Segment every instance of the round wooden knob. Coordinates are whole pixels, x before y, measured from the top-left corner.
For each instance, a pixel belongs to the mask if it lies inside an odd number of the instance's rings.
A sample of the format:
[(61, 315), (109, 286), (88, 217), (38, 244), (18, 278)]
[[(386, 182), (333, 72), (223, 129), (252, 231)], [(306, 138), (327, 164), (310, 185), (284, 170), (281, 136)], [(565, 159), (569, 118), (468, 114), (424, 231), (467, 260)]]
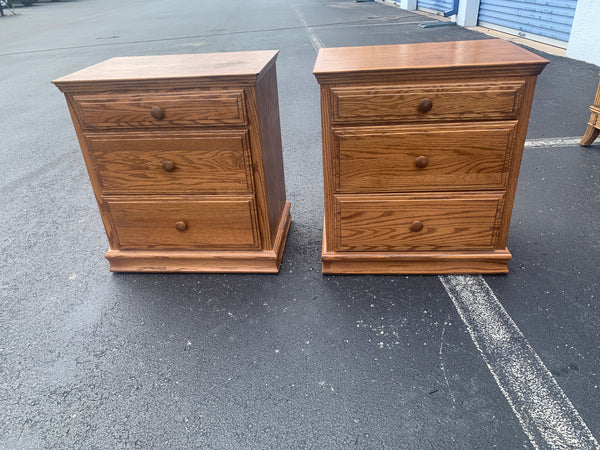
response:
[(425, 113), (431, 110), (433, 105), (432, 101), (430, 99), (426, 98), (422, 100), (421, 100), (418, 107), (421, 112)]
[(187, 225), (184, 221), (180, 221), (175, 224), (175, 228), (179, 231), (184, 231), (187, 229)]
[(423, 225), (420, 221), (416, 221), (412, 223), (410, 227), (410, 230), (414, 232), (418, 232), (422, 230), (423, 229)]
[(151, 114), (154, 119), (159, 120), (163, 119), (164, 115), (164, 112), (161, 107), (155, 106), (151, 108)]
[(416, 158), (415, 163), (416, 167), (420, 168), (424, 168), (427, 167), (428, 163), (428, 158), (425, 156), (420, 156)]
[(167, 160), (162, 162), (162, 169), (167, 172), (171, 172), (175, 169), (175, 165), (170, 161)]

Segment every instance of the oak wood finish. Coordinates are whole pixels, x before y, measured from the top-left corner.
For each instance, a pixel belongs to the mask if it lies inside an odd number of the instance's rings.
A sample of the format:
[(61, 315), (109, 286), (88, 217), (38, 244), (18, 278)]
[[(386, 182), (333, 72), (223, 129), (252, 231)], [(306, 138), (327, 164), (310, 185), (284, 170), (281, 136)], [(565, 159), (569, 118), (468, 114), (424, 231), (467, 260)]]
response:
[[(384, 79), (403, 80), (412, 83), (423, 80), (436, 80), (441, 83), (462, 81), (464, 75), (472, 77), (475, 72), (484, 72), (506, 76), (538, 75), (548, 61), (528, 51), (501, 39), (422, 43), (418, 44), (328, 48), (320, 50), (314, 69), (314, 73), (320, 82), (330, 83), (336, 80), (345, 80), (351, 72), (355, 80), (380, 80)], [(491, 81), (505, 81), (500, 79)]]
[(129, 194), (138, 193), (152, 193), (156, 194), (169, 193), (252, 193), (253, 187), (247, 131), (233, 131), (202, 133), (167, 132), (125, 133), (119, 132), (98, 134), (87, 133), (86, 137), (100, 177), (102, 181), (104, 194), (115, 193)]
[(171, 93), (150, 92), (142, 94), (137, 93), (125, 94), (93, 94), (73, 95), (78, 115), (82, 118), (85, 128), (89, 129), (154, 127), (158, 128), (198, 126), (206, 125), (211, 126), (228, 124), (233, 125), (244, 125), (246, 121), (242, 90), (179, 91), (175, 94)]
[(449, 120), (447, 121), (467, 120), (515, 119), (517, 113), (524, 81), (514, 82), (482, 83), (452, 83), (417, 86), (401, 86), (361, 88), (333, 87), (332, 92), (334, 104), (334, 122), (338, 123), (355, 121), (360, 122), (414, 121), (419, 122)]
[(339, 238), (337, 248), (341, 251), (393, 251), (458, 250), (466, 248), (490, 250), (494, 249), (497, 236), (497, 226), (496, 219), (502, 204), (502, 195), (436, 197), (429, 195), (384, 198), (371, 195), (363, 196), (337, 197), (337, 204), (339, 215), (339, 230), (336, 234)]
[(321, 87), (325, 208), (322, 257), (323, 272), (329, 274), (362, 273), (507, 273), (511, 254), (505, 246), (536, 78), (548, 61), (501, 39), (457, 42), (321, 49), (313, 71)]
[(590, 116), (585, 133), (580, 142), (580, 146), (590, 146), (596, 139), (600, 133), (600, 81), (598, 87), (593, 105), (590, 106)]
[(259, 242), (256, 230), (253, 198), (228, 198), (221, 196), (215, 196), (211, 199), (179, 198), (154, 198), (122, 197), (105, 199), (113, 221), (118, 249), (187, 249), (208, 248), (216, 250), (223, 249), (257, 248)]
[(281, 215), (281, 219), (275, 236), (273, 248), (278, 250), (273, 263), (273, 252), (269, 250), (251, 251), (171, 250), (167, 252), (160, 250), (110, 250), (106, 253), (106, 257), (110, 262), (111, 270), (119, 272), (203, 272), (274, 273), (274, 266), (279, 268), (281, 261), (287, 236), (291, 222), (289, 211), (291, 205), (287, 202)]
[(511, 155), (509, 149), (514, 138), (515, 122), (497, 122), (492, 124), (478, 123), (467, 125), (448, 124), (438, 125), (433, 130), (431, 125), (393, 126), (382, 128), (346, 128), (333, 130), (335, 142), (334, 155), (338, 164), (335, 168), (336, 193), (420, 191), (454, 190), (458, 189), (475, 190), (486, 188), (502, 189), (506, 187)]
[(291, 220), (289, 203), (285, 195), (275, 63), (277, 51), (114, 58), (53, 81), (65, 94), (111, 248), (106, 255), (112, 271), (169, 272), (278, 272)]

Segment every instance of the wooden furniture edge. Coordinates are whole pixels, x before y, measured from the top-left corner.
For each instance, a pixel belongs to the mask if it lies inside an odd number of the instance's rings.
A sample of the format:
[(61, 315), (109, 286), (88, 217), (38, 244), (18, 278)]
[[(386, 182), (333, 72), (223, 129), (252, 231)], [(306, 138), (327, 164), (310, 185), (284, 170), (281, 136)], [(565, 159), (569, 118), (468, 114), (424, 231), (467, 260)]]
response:
[(367, 70), (358, 70), (352, 71), (319, 73), (313, 72), (319, 84), (323, 85), (332, 84), (342, 81), (358, 84), (366, 82), (375, 82), (382, 85), (405, 81), (411, 81), (418, 77), (420, 82), (431, 81), (438, 81), (441, 77), (459, 79), (468, 74), (474, 79), (478, 70), (482, 71), (479, 78), (504, 77), (535, 76), (540, 74), (547, 63), (534, 63), (530, 64), (516, 64), (508, 69), (501, 66), (480, 66), (476, 65), (472, 66), (464, 65), (459, 68), (449, 67), (437, 69), (421, 68), (398, 70), (399, 69), (382, 70), (375, 72)]
[[(71, 79), (63, 77), (51, 81), (62, 93), (77, 92), (99, 91), (110, 89), (127, 90), (133, 85), (138, 89), (160, 89), (166, 84), (176, 89), (220, 86), (227, 87), (234, 84), (244, 87), (254, 86), (277, 60), (279, 50), (271, 50), (272, 54), (264, 59), (258, 71), (243, 73), (222, 75), (208, 74), (202, 75), (174, 76), (149, 78), (137, 77), (107, 78)], [(100, 63), (111, 60), (111, 58)]]
[(284, 173), (283, 158), (276, 69), (275, 64), (271, 64), (262, 73), (261, 79), (257, 81), (256, 88), (246, 93), (247, 102), (250, 106), (248, 114), (249, 138), (256, 145), (251, 145), (252, 160), (262, 162), (253, 170), (254, 184), (265, 188), (256, 192), (256, 198), (257, 204), (262, 206), (261, 210), (265, 213), (259, 220), (261, 225), (261, 236), (265, 245), (270, 247), (275, 242), (281, 214), (286, 206), (285, 178)]
[(145, 250), (109, 250), (105, 255), (110, 265), (110, 272), (179, 272), (216, 273), (278, 273), (287, 239), (287, 235), (291, 224), (290, 203), (286, 201), (286, 206), (283, 211), (274, 247), (270, 250), (226, 251), (182, 250), (177, 251)]
[[(507, 247), (502, 250), (476, 251), (470, 252), (461, 251), (454, 254), (450, 252), (382, 252), (377, 254), (371, 253), (327, 251), (326, 227), (324, 223), (321, 255), (322, 263), (322, 274), (326, 275), (333, 274), (383, 274), (396, 275), (405, 274), (409, 275), (430, 274), (508, 274), (508, 262), (513, 258)], [(420, 264), (416, 268), (415, 264)]]
[(590, 117), (584, 134), (580, 141), (580, 146), (587, 147), (591, 145), (597, 138), (600, 134), (600, 82), (599, 82), (597, 90), (593, 104), (589, 108), (590, 113)]
[[(313, 73), (320, 84), (332, 82), (342, 79), (354, 79), (359, 78), (363, 80), (371, 75), (376, 79), (389, 81), (396, 76), (400, 79), (406, 77), (413, 77), (418, 74), (422, 78), (429, 74), (438, 80), (440, 76), (459, 76), (465, 70), (472, 75), (474, 71), (483, 70), (489, 75), (538, 75), (550, 61), (536, 54), (513, 43), (500, 39), (490, 39), (488, 40), (477, 40), (399, 44), (373, 46), (333, 47), (320, 49), (313, 69)], [(454, 59), (442, 59), (432, 63), (430, 59), (423, 59), (417, 55), (426, 53), (433, 47), (439, 51), (443, 51), (464, 53), (474, 50), (469, 48), (461, 49), (456, 46), (474, 47), (479, 46), (487, 47), (478, 50), (501, 51), (507, 51), (517, 56), (510, 61), (478, 60), (456, 62)], [(390, 54), (384, 58), (370, 54), (360, 56), (365, 59), (370, 59), (365, 67), (335, 67), (329, 66), (322, 61), (326, 58), (344, 60), (348, 58), (347, 52), (368, 52), (379, 50)], [(387, 63), (389, 56), (397, 56), (407, 64), (401, 68), (397, 65), (390, 67)], [(405, 52), (399, 55), (393, 55), (394, 49), (401, 49)]]
[(486, 251), (455, 254), (415, 253), (383, 253), (379, 255), (364, 255), (339, 252), (322, 254), (322, 274), (409, 274), (413, 275), (422, 274), (504, 274), (508, 273), (508, 263), (512, 256), (506, 247), (504, 250)]
[(287, 240), (288, 233), (291, 226), (291, 215), (290, 210), (291, 206), (290, 202), (286, 200), (284, 207), (282, 211), (280, 223), (279, 224), (277, 233), (275, 237), (274, 242), (273, 252), (275, 252), (277, 256), (277, 271), (279, 271), (280, 265)]
[(428, 263), (427, 268), (420, 269), (414, 266), (414, 262), (399, 261), (377, 262), (366, 262), (358, 261), (353, 264), (339, 261), (322, 263), (322, 275), (432, 275), (488, 274), (509, 274), (507, 264), (503, 263), (489, 262), (484, 260), (478, 261), (471, 260), (462, 264), (457, 261), (438, 261)]

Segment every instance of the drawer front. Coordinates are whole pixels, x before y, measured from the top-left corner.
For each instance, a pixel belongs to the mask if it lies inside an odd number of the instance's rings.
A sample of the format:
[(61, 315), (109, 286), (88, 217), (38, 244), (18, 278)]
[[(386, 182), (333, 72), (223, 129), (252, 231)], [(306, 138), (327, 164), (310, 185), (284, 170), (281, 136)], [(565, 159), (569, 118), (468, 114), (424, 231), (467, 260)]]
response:
[(88, 146), (101, 179), (103, 194), (125, 194), (148, 193), (158, 194), (197, 193), (252, 193), (252, 176), (247, 132), (243, 131), (196, 133), (165, 132), (155, 133), (115, 133), (107, 134), (87, 133)]
[(168, 127), (183, 127), (209, 125), (242, 125), (246, 124), (243, 90), (207, 90), (205, 91), (184, 91), (173, 93), (84, 94), (77, 94), (73, 97), (78, 114), (86, 129)]
[(259, 240), (257, 232), (255, 207), (253, 198), (236, 197), (238, 198), (202, 199), (165, 199), (105, 198), (112, 218), (119, 249), (247, 249), (258, 248)]
[(425, 121), (434, 120), (483, 120), (516, 118), (522, 96), (524, 80), (505, 82), (458, 83), (397, 86), (351, 87), (337, 87), (331, 88), (333, 104), (333, 123), (354, 122)]
[(369, 196), (337, 198), (336, 202), (338, 221), (336, 232), (336, 251), (397, 251), (474, 250), (493, 249), (496, 243), (503, 200), (503, 194), (493, 195), (482, 195), (442, 196), (428, 195), (384, 198), (380, 196)]
[(371, 193), (404, 191), (504, 189), (509, 173), (516, 122), (504, 122), (495, 124), (439, 125), (433, 129), (429, 126), (339, 129), (334, 130), (335, 172), (336, 193)]

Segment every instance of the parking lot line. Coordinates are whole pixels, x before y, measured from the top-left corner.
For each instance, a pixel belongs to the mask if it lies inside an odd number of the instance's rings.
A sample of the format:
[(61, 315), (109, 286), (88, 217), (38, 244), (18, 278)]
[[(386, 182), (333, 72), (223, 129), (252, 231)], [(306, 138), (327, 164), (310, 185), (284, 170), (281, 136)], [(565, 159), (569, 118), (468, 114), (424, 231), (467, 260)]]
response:
[(566, 147), (576, 145), (578, 145), (582, 137), (557, 137), (553, 138), (548, 138), (530, 139), (526, 140), (525, 144), (525, 148), (532, 148), (555, 147)]
[(294, 11), (310, 40), (313, 47), (318, 54), (319, 49), (324, 47), (323, 43), (318, 36), (314, 31), (307, 23), (304, 16), (300, 10), (295, 5), (291, 5)]
[(535, 448), (563, 448), (596, 449), (600, 446), (579, 414), (513, 320), (506, 311), (482, 276), (438, 276), (465, 324), (475, 345), (481, 354), (500, 389), (507, 400), (526, 434)]

